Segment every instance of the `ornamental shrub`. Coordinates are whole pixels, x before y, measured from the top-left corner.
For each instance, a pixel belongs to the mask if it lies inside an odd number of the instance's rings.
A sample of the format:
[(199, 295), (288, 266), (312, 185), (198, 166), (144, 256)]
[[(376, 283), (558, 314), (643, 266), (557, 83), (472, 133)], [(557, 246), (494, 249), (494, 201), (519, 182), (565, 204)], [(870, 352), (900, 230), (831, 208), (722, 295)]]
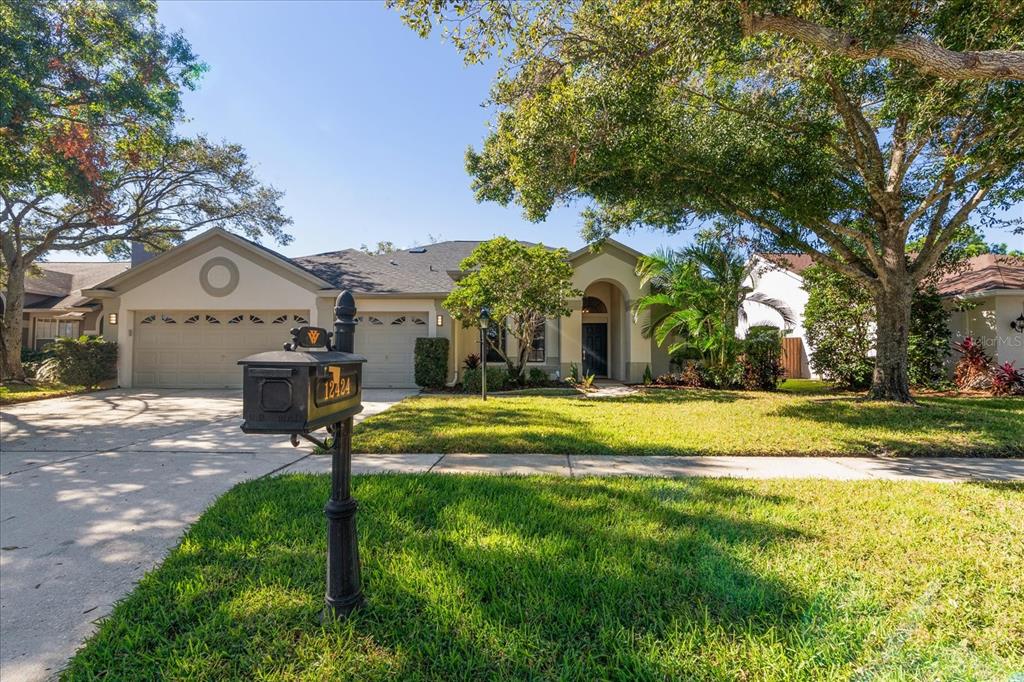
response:
[(996, 396), (1003, 396), (1020, 394), (1024, 394), (1024, 370), (1015, 369), (1013, 362), (1006, 362), (995, 367), (992, 376), (992, 394)]
[(948, 326), (949, 312), (942, 306), (942, 300), (934, 286), (929, 286), (916, 292), (912, 300), (910, 327), (908, 343), (908, 373), (911, 384), (918, 386), (937, 387), (947, 382), (946, 360), (950, 353), (950, 339), (951, 333)]
[(958, 389), (966, 390), (989, 389), (992, 385), (991, 359), (985, 351), (982, 345), (969, 336), (953, 347), (961, 354), (955, 368), (955, 383)]
[(41, 364), (35, 378), (45, 382), (94, 387), (104, 381), (116, 378), (117, 344), (98, 337), (82, 336), (76, 339), (66, 338), (58, 338), (46, 347), (51, 356)]
[(874, 320), (874, 305), (869, 292), (848, 278), (830, 269), (815, 265), (803, 270), (804, 286), (809, 295), (804, 312), (804, 324), (809, 345), (810, 362), (814, 370), (826, 380), (843, 389), (864, 389), (870, 384), (874, 363), (870, 355), (875, 343)]
[(650, 385), (654, 381), (650, 365), (646, 365), (645, 368), (642, 379), (643, 385)]
[(537, 367), (529, 368), (527, 380), (528, 385), (536, 387), (546, 385), (549, 380), (547, 373), (543, 370)]
[(438, 337), (436, 338), (419, 338), (415, 339), (414, 360), (414, 380), (420, 387), (438, 389), (444, 387), (447, 378), (449, 339)]
[(775, 391), (784, 373), (782, 362), (782, 342), (780, 330), (776, 326), (764, 325), (749, 327), (744, 344), (743, 373), (742, 385), (745, 389)]
[[(487, 386), (488, 392), (505, 390), (509, 386), (510, 381), (507, 369), (503, 366), (495, 367), (487, 367)], [(481, 372), (481, 368), (475, 369), (467, 369), (463, 371), (462, 388), (466, 393), (477, 394), (481, 393), (481, 386), (480, 382)]]

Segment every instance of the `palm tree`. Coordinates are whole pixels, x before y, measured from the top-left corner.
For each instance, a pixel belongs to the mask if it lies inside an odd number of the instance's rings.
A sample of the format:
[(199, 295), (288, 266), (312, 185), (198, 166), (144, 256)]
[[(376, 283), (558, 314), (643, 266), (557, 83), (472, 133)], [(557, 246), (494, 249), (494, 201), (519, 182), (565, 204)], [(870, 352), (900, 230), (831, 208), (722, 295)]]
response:
[(651, 313), (650, 321), (641, 328), (645, 337), (653, 336), (660, 347), (670, 338), (675, 339), (668, 349), (670, 355), (684, 348), (695, 348), (718, 364), (723, 365), (736, 355), (739, 344), (734, 333), (738, 324), (747, 321), (743, 303), (749, 301), (764, 305), (779, 313), (785, 325), (795, 325), (794, 313), (784, 302), (754, 291), (749, 282), (754, 266), (734, 244), (701, 239), (697, 244), (678, 251), (661, 249), (638, 260), (637, 273), (643, 284), (651, 283), (651, 293), (638, 299), (634, 305), (635, 316), (648, 309)]

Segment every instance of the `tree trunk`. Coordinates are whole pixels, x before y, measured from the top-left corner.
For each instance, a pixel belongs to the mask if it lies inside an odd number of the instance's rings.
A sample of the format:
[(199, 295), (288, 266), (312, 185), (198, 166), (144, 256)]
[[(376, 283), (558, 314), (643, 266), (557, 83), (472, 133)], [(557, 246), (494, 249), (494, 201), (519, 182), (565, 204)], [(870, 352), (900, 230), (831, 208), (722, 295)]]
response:
[(0, 381), (24, 381), (26, 377), (21, 361), (22, 333), (22, 324), (26, 268), (18, 258), (10, 265), (6, 286), (4, 311), (0, 333), (2, 337), (0, 361)]
[(908, 344), (910, 324), (910, 315), (913, 286), (909, 281), (901, 281), (882, 288), (875, 296), (877, 331), (876, 329), (876, 357), (872, 383), (868, 396), (872, 400), (886, 400), (902, 402), (913, 402), (909, 391), (908, 368)]

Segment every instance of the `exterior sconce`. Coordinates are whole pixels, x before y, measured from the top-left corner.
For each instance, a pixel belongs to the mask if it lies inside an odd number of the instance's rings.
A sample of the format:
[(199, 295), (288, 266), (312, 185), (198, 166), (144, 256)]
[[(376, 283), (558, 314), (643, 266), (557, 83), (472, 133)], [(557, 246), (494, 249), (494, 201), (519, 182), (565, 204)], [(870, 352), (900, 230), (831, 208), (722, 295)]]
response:
[(118, 325), (118, 313), (109, 313), (107, 318), (108, 324), (113, 325)]
[(1011, 330), (1018, 332), (1024, 332), (1024, 313), (1017, 318), (1010, 322), (1010, 326)]
[(444, 318), (443, 314), (437, 314), (436, 319), (436, 326), (438, 327), (442, 327), (444, 323)]

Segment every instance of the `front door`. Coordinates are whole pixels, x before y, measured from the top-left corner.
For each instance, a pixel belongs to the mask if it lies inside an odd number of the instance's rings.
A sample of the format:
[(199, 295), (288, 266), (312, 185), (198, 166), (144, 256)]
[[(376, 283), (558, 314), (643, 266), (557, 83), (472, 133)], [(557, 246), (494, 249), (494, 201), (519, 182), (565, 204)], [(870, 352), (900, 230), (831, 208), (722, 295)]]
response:
[(583, 371), (585, 375), (593, 374), (599, 377), (608, 377), (607, 350), (607, 323), (584, 323), (582, 327)]

